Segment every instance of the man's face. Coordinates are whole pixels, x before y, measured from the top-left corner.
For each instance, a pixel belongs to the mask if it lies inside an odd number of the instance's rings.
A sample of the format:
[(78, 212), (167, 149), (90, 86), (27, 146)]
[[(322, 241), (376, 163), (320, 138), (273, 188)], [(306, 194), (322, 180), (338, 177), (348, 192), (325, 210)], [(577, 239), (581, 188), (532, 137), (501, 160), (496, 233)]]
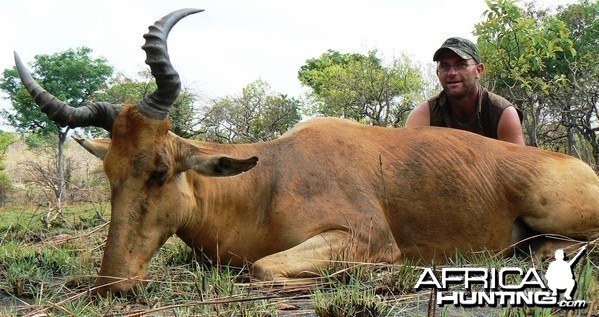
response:
[(474, 59), (464, 60), (455, 53), (449, 50), (446, 51), (439, 59), (436, 72), (441, 85), (448, 96), (459, 99), (465, 97), (476, 88), (477, 81), (484, 70), (483, 64), (477, 64)]

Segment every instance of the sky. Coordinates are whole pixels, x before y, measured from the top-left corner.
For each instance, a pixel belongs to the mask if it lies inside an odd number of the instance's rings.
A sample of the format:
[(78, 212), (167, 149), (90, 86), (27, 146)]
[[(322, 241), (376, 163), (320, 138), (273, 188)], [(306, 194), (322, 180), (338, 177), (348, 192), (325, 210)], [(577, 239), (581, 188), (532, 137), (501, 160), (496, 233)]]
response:
[[(266, 80), (275, 92), (298, 96), (306, 91), (297, 78), (297, 72), (307, 59), (318, 57), (330, 49), (345, 53), (366, 53), (376, 48), (383, 60), (391, 60), (404, 54), (419, 63), (430, 63), (434, 52), (447, 37), (458, 36), (476, 40), (472, 33), (476, 23), (483, 21), (483, 12), (488, 8), (483, 0), (371, 0), (365, 1), (343, 0), (202, 0), (104, 0), (100, 1), (84, 0), (3, 0), (0, 4), (0, 28), (4, 31), (0, 49), (0, 71), (14, 66), (13, 51), (17, 51), (25, 63), (31, 63), (37, 54), (52, 54), (83, 46), (93, 49), (92, 57), (105, 57), (115, 70), (132, 78), (145, 68), (142, 36), (153, 22), (170, 12), (182, 8), (201, 8), (207, 11), (184, 18), (171, 30), (168, 43), (171, 60), (181, 77), (184, 85), (209, 98), (239, 94), (244, 86), (258, 79)], [(540, 7), (554, 7), (569, 0), (542, 0), (537, 2)], [(4, 106), (8, 101), (0, 99), (0, 105)]]

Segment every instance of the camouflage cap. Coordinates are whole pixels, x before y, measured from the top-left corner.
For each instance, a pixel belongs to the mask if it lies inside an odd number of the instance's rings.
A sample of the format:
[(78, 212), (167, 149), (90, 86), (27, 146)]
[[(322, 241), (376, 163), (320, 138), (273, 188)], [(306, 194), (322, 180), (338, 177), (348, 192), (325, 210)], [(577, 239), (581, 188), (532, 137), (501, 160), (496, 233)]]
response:
[(482, 62), (480, 56), (477, 46), (469, 40), (463, 38), (457, 37), (453, 37), (446, 40), (442, 45), (435, 53), (433, 57), (433, 61), (438, 61), (440, 58), (444, 50), (448, 49), (454, 52), (459, 56), (464, 59), (474, 59), (478, 63)]

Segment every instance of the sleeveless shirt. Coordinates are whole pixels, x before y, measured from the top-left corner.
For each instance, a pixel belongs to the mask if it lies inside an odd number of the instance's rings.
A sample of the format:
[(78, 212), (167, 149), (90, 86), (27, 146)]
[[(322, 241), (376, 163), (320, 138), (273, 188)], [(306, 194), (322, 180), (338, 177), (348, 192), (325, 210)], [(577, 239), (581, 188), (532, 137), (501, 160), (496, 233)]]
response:
[[(430, 109), (430, 125), (435, 126), (446, 127), (465, 130), (489, 137), (497, 139), (497, 130), (500, 118), (504, 110), (513, 105), (504, 98), (486, 90), (485, 88), (479, 85), (478, 101), (477, 106), (477, 116), (471, 122), (463, 123), (458, 121), (452, 111), (447, 97), (444, 91), (427, 101)], [(517, 111), (521, 124), (523, 117), (522, 112), (514, 106)]]

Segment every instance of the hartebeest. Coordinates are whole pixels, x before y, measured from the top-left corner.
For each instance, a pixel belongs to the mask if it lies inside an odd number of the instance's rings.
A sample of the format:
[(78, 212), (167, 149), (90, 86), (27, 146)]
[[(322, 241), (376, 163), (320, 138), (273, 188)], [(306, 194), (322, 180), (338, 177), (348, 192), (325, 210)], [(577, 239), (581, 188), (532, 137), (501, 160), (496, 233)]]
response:
[(225, 145), (183, 139), (169, 131), (169, 110), (181, 90), (179, 77), (170, 62), (166, 47), (167, 36), (174, 24), (187, 15), (202, 11), (187, 9), (171, 13), (151, 26), (143, 48), (158, 88), (136, 106), (95, 103), (83, 108), (73, 108), (56, 99), (35, 82), (17, 57), (16, 64), (24, 85), (44, 112), (55, 122), (72, 127), (99, 126), (111, 133), (111, 140), (80, 140), (83, 146), (104, 161), (104, 169), (110, 182), (112, 214), (103, 260), (96, 285), (101, 294), (111, 291), (129, 291), (144, 278), (149, 260), (171, 235), (176, 234), (192, 248), (215, 260), (236, 265), (251, 263), (254, 277), (265, 280), (281, 280), (313, 274), (343, 253), (364, 261), (396, 263), (404, 257), (430, 259), (477, 250), (502, 250), (512, 243), (512, 228), (517, 221), (541, 233), (554, 233), (582, 239), (596, 238), (599, 233), (599, 180), (591, 168), (578, 159), (534, 148), (519, 146), (452, 129), (432, 128), (395, 129), (367, 126), (340, 119), (324, 118), (304, 122), (277, 140), (257, 144)]

